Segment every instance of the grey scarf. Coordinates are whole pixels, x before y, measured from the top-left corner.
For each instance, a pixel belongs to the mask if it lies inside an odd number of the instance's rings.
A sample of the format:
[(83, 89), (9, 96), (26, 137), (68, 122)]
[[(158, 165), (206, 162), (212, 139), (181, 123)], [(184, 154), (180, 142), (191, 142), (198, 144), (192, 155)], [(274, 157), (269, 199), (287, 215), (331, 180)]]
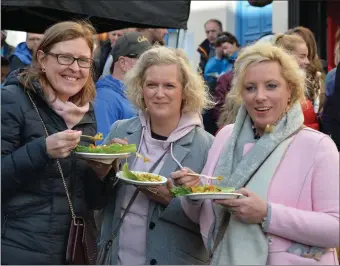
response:
[[(228, 143), (221, 153), (214, 172), (214, 176), (222, 175), (224, 178), (220, 185), (224, 187), (234, 187), (237, 189), (242, 188), (253, 176), (259, 168), (267, 159), (270, 154), (283, 142), (298, 130), (303, 124), (304, 119), (300, 103), (296, 103), (277, 124), (271, 133), (265, 134), (259, 139), (247, 154), (243, 158), (243, 150), (246, 143), (254, 142), (254, 134), (251, 125), (251, 120), (244, 106), (241, 106), (237, 116), (233, 131)], [(254, 246), (254, 252), (242, 251), (248, 254), (243, 256), (246, 260), (242, 258), (230, 258), (226, 261), (222, 248), (217, 248), (212, 260), (212, 264), (223, 264), (230, 263), (247, 264), (250, 260), (252, 264), (265, 264), (268, 253), (267, 242), (262, 231), (258, 225), (247, 225), (248, 229), (246, 238), (254, 240), (259, 245)], [(213, 203), (216, 220), (215, 227), (213, 234), (215, 239), (225, 213), (226, 209), (219, 205)], [(242, 249), (242, 241), (248, 241), (245, 239), (238, 239), (238, 246)], [(225, 235), (220, 245), (226, 247), (223, 242), (227, 243)], [(232, 228), (242, 230), (243, 225), (235, 226)], [(248, 258), (253, 254), (254, 258)], [(232, 254), (229, 250), (227, 254)], [(231, 220), (234, 219), (232, 215)]]

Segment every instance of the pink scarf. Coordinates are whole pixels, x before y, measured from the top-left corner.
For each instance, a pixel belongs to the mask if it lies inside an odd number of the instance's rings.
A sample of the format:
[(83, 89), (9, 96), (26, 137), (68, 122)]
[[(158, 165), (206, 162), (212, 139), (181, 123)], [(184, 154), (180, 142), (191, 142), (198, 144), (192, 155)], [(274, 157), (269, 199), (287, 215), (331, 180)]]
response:
[(71, 129), (81, 121), (84, 116), (89, 110), (89, 103), (84, 104), (86, 105), (80, 106), (80, 107), (76, 105), (69, 101), (63, 101), (58, 98), (55, 93), (50, 86), (44, 86), (44, 89), (43, 89), (45, 96), (53, 110), (63, 118), (69, 130), (70, 129)]
[(77, 125), (88, 111), (89, 109), (89, 103), (87, 103), (83, 106), (79, 107), (71, 102), (68, 101), (64, 102), (57, 98), (54, 102), (50, 102), (51, 106), (55, 111), (57, 113), (63, 118), (68, 128), (68, 129), (72, 129), (75, 125)]
[(89, 109), (89, 102), (84, 105), (80, 107), (76, 105), (69, 101), (64, 102), (57, 97), (56, 97), (54, 92), (53, 91), (49, 91), (48, 95), (49, 103), (53, 110), (63, 118), (69, 130), (70, 129), (71, 129), (80, 122)]

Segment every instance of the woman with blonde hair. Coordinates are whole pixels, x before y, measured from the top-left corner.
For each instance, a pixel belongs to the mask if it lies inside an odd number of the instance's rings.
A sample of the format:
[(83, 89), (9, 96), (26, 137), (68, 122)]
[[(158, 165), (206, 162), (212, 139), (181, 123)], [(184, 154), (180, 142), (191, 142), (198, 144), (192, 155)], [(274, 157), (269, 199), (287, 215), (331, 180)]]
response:
[(185, 172), (186, 166), (198, 173), (202, 171), (213, 137), (203, 129), (200, 113), (212, 105), (208, 97), (208, 91), (201, 76), (191, 69), (189, 62), (183, 51), (164, 47), (154, 47), (141, 55), (136, 64), (127, 74), (125, 80), (128, 98), (139, 110), (139, 117), (118, 121), (113, 124), (109, 134), (104, 143), (116, 142), (136, 144), (140, 153), (149, 158), (150, 162), (146, 163), (133, 157), (128, 158), (129, 169), (137, 171), (149, 172), (169, 177), (167, 186), (140, 188), (119, 182), (106, 207), (103, 211), (103, 220), (99, 246), (101, 250), (97, 264), (206, 264), (208, 256), (201, 238), (198, 225), (193, 223), (184, 213), (179, 200), (172, 197), (169, 191), (173, 184), (178, 185), (194, 186), (199, 184), (199, 178), (194, 176), (174, 179), (170, 178), (172, 172), (181, 169)]
[[(92, 209), (103, 208), (106, 203), (105, 185), (102, 181), (112, 166), (95, 165), (75, 157), (71, 152), (78, 144), (87, 145), (93, 142), (88, 139), (80, 139), (82, 134), (93, 136), (96, 134), (96, 123), (91, 102), (95, 96), (95, 88), (92, 76), (94, 27), (86, 23), (68, 21), (55, 24), (47, 29), (34, 57), (32, 66), (11, 73), (1, 91), (1, 107), (2, 121), (1, 135), (2, 223), (1, 263), (6, 264), (32, 264), (30, 265), (72, 263), (72, 258), (66, 262), (66, 254), (68, 239), (70, 225), (79, 224), (79, 216), (85, 219)], [(86, 227), (88, 231), (81, 231), (87, 239), (87, 247), (90, 251), (95, 249), (94, 240), (91, 244), (88, 233), (91, 233), (91, 221), (87, 220)], [(93, 259), (87, 263), (94, 263)]]
[[(298, 35), (278, 34), (272, 40), (273, 44), (282, 48), (293, 55), (296, 59), (301, 69), (302, 69), (306, 72), (310, 64), (308, 57), (309, 53), (308, 48), (305, 41)], [(309, 92), (308, 88), (306, 86), (305, 93), (305, 99), (301, 102), (304, 116), (304, 123), (305, 125), (319, 131), (319, 124), (317, 116), (320, 100), (318, 92), (317, 92), (312, 96)], [(308, 80), (305, 81), (308, 83)]]
[(325, 98), (325, 86), (324, 88), (325, 75), (320, 58), (319, 59), (317, 45), (313, 32), (309, 29), (303, 26), (299, 26), (294, 28), (287, 31), (287, 34), (292, 35), (297, 35), (303, 38), (308, 48), (308, 59), (310, 63), (307, 68), (306, 77), (306, 85), (308, 96), (311, 100), (315, 99), (315, 95), (319, 95), (320, 99), (318, 109), (316, 112), (317, 113), (322, 111), (323, 105)]
[[(203, 174), (213, 176), (224, 176), (218, 185), (224, 187), (234, 187), (243, 197), (231, 199), (205, 200), (199, 208), (183, 208), (190, 218), (197, 221), (200, 216), (201, 234), (212, 256), (212, 264), (253, 265), (292, 265), (329, 264), (336, 265), (338, 261), (334, 247), (339, 244), (339, 154), (334, 143), (327, 135), (303, 126), (303, 116), (300, 102), (303, 98), (305, 86), (305, 74), (300, 68), (295, 58), (280, 48), (267, 43), (259, 42), (244, 49), (240, 54), (235, 64), (234, 90), (242, 104), (238, 113), (235, 124), (226, 126), (218, 133), (210, 150)], [(185, 173), (178, 171), (173, 176), (184, 179)]]

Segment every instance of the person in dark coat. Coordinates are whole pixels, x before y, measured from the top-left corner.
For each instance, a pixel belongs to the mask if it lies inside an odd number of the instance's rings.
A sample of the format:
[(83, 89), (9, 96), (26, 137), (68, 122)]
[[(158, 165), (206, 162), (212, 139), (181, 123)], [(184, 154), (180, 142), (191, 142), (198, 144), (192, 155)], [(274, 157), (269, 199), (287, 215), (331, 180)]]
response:
[(324, 122), (324, 132), (330, 135), (336, 144), (339, 151), (340, 151), (340, 94), (340, 62), (338, 62), (336, 69), (335, 67), (334, 79), (331, 93), (328, 90), (328, 95), (326, 99), (322, 115), (322, 118)]
[(1, 87), (3, 83), (7, 77), (9, 73), (9, 62), (7, 58), (3, 57), (1, 57)]
[(215, 49), (215, 45), (218, 35), (223, 32), (222, 24), (219, 20), (215, 19), (210, 19), (204, 24), (204, 28), (206, 33), (206, 37), (207, 37), (199, 46), (197, 50), (197, 51), (200, 55), (199, 70), (203, 73), (204, 73), (205, 67), (209, 59), (215, 56), (216, 52)]
[(26, 67), (31, 65), (32, 61), (32, 57), (36, 50), (43, 36), (42, 34), (28, 33), (27, 32), (27, 36), (26, 41), (18, 44), (13, 53), (9, 58), (10, 66), (10, 72), (11, 72), (17, 69)]
[(99, 53), (95, 56), (95, 80), (98, 80), (101, 76), (105, 76), (110, 74), (111, 73), (106, 73), (105, 66), (107, 64), (107, 60), (111, 62), (108, 68), (109, 71), (112, 60), (111, 52), (117, 40), (122, 36), (123, 36), (126, 31), (127, 30), (116, 30), (108, 33), (109, 38), (103, 45), (100, 49)]
[[(48, 29), (38, 48), (31, 67), (14, 71), (9, 75), (1, 91), (1, 193), (2, 205), (1, 264), (28, 264), (32, 265), (51, 264), (65, 264), (66, 250), (71, 219), (71, 213), (64, 182), (69, 193), (75, 214), (84, 218), (95, 209), (103, 208), (106, 202), (105, 184), (113, 174), (112, 166), (79, 159), (72, 152), (77, 144), (88, 145), (92, 142), (88, 139), (80, 138), (82, 134), (92, 136), (96, 135), (96, 122), (91, 102), (95, 96), (95, 86), (91, 74), (94, 28), (83, 22), (61, 22)], [(64, 177), (63, 179), (56, 163), (58, 158)], [(45, 134), (44, 124), (49, 135)]]

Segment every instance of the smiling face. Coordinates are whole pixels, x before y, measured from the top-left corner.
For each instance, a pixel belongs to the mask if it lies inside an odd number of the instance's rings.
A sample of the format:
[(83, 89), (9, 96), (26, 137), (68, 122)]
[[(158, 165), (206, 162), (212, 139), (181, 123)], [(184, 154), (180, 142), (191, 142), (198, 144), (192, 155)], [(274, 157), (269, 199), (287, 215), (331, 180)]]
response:
[(250, 65), (246, 71), (244, 78), (243, 87), (241, 94), (246, 109), (259, 133), (263, 132), (267, 124), (271, 125), (277, 122), (285, 112), (291, 97), (291, 91), (286, 81), (281, 73), (281, 67), (279, 63), (275, 61), (266, 61), (251, 65)]
[(180, 79), (180, 75), (178, 66), (174, 64), (170, 65), (154, 65), (148, 68), (145, 73), (145, 81), (143, 85), (143, 97), (149, 114), (152, 119), (179, 119), (181, 112), (181, 108), (183, 96), (183, 88)]
[(232, 44), (230, 42), (226, 42), (222, 44), (223, 53), (227, 56), (229, 57), (233, 55), (238, 49), (238, 46), (237, 48), (236, 43)]
[(292, 52), (292, 53), (295, 57), (296, 58), (298, 63), (300, 67), (301, 68), (305, 70), (308, 66), (310, 63), (308, 57), (308, 49), (306, 44), (304, 43), (298, 43), (300, 44), (296, 44), (295, 48)]
[[(54, 56), (45, 54), (43, 51), (39, 50), (37, 55), (38, 61), (40, 64), (41, 68), (45, 69), (46, 76), (52, 88), (60, 99), (64, 101), (77, 94), (84, 86), (89, 78), (90, 68), (80, 68), (76, 59), (71, 66), (63, 65), (59, 64), (57, 58)], [(85, 39), (81, 38), (77, 38), (77, 39), (56, 43), (49, 52), (55, 54), (69, 55), (75, 58), (82, 58), (87, 59), (92, 57), (91, 51)]]

